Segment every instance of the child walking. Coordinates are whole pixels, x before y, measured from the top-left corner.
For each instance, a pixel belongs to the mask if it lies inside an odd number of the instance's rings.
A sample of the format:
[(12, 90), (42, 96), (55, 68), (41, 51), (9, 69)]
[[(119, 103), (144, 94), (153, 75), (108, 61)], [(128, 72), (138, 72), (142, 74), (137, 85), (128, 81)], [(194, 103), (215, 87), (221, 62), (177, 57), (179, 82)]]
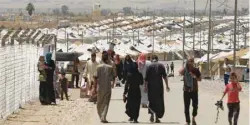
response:
[(61, 88), (61, 100), (63, 100), (63, 95), (65, 94), (67, 100), (69, 100), (68, 97), (68, 81), (66, 77), (65, 78), (65, 73), (63, 73), (65, 72), (61, 73), (61, 77), (59, 81)]
[[(231, 73), (230, 78), (231, 83), (226, 85), (226, 87), (223, 95), (221, 101), (222, 101), (225, 95), (228, 94), (228, 99), (227, 103), (228, 109), (229, 110), (228, 117), (229, 125), (237, 125), (237, 123), (240, 111), (240, 106), (239, 93), (242, 89), (242, 88), (239, 82), (238, 81), (236, 73), (232, 72), (234, 73)], [(233, 122), (232, 124), (232, 120), (233, 118)]]

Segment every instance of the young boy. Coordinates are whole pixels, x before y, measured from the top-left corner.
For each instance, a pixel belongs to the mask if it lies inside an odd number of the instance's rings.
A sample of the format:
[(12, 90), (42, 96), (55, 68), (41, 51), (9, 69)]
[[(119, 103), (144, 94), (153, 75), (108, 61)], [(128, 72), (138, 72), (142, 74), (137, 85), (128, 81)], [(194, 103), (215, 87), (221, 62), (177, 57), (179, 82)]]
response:
[[(237, 125), (238, 118), (240, 110), (240, 106), (239, 93), (240, 92), (242, 88), (239, 82), (238, 81), (236, 73), (232, 72), (234, 73), (231, 73), (230, 77), (231, 83), (226, 85), (226, 87), (223, 95), (221, 101), (222, 101), (225, 95), (228, 94), (228, 111), (229, 109), (228, 117), (229, 125)], [(232, 120), (234, 117), (234, 124), (232, 124)]]
[(68, 92), (67, 94), (68, 90), (68, 81), (66, 77), (65, 78), (65, 73), (63, 73), (65, 72), (61, 73), (61, 77), (59, 81), (61, 88), (61, 100), (63, 100), (63, 94), (65, 94), (67, 100), (69, 100), (68, 97)]

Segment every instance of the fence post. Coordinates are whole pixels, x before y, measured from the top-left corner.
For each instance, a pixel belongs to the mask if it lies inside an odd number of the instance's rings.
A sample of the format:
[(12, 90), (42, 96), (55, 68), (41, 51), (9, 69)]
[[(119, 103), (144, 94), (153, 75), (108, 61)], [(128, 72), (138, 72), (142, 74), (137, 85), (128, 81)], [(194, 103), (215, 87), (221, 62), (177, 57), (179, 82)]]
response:
[[(5, 88), (5, 117), (7, 114), (7, 90), (6, 77), (6, 66), (4, 66), (4, 78)], [(6, 56), (7, 58), (6, 53), (6, 47), (3, 48), (5, 48), (4, 61), (5, 61), (4, 65), (6, 64), (6, 58), (7, 60)]]

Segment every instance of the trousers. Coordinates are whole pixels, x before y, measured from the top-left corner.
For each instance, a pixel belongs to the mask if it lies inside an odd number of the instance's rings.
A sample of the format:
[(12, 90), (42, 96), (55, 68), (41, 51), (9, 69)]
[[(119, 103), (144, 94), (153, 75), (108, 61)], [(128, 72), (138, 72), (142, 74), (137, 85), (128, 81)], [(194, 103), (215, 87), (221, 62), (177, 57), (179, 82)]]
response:
[(184, 99), (184, 106), (185, 114), (186, 122), (189, 123), (190, 123), (190, 112), (189, 112), (191, 100), (192, 100), (193, 111), (192, 114), (193, 117), (197, 116), (198, 106), (198, 91), (194, 91), (190, 92), (184, 91), (184, 95), (183, 93)]

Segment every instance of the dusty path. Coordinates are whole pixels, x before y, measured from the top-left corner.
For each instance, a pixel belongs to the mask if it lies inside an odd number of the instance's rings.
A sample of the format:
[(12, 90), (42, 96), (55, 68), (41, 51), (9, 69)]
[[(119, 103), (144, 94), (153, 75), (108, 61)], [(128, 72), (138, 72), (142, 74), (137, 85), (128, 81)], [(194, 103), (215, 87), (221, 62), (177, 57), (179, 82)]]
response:
[[(7, 121), (0, 123), (0, 125), (101, 125), (100, 121), (97, 115), (96, 107), (93, 103), (89, 103), (86, 99), (79, 99), (79, 89), (70, 90), (70, 94), (73, 101), (65, 101), (59, 102), (58, 106), (41, 106), (37, 101), (31, 104), (28, 104), (16, 114), (10, 116)], [(221, 98), (221, 96), (223, 89), (223, 82), (219, 81), (211, 81), (203, 80), (199, 85), (199, 105), (197, 121), (198, 125), (227, 125), (227, 114), (228, 112), (226, 104), (226, 97), (224, 103), (225, 110), (220, 112), (219, 122), (216, 124), (214, 123), (216, 116), (216, 106), (214, 105), (217, 100)], [(171, 91), (170, 93), (165, 92), (165, 114), (163, 118), (161, 124), (176, 125), (184, 125), (185, 121), (184, 116), (184, 112), (183, 97), (182, 86), (183, 82), (180, 76), (176, 75), (177, 76), (169, 78), (169, 80)], [(112, 98), (108, 114), (108, 119), (111, 123), (115, 125), (128, 124), (128, 118), (125, 113), (125, 105), (122, 100), (123, 87), (113, 89), (112, 94)], [(249, 95), (248, 86), (244, 86), (244, 92), (240, 93), (241, 104), (241, 108), (239, 121), (239, 125), (249, 125)], [(151, 124), (149, 121), (149, 116), (146, 109), (141, 108), (139, 120), (140, 124)], [(175, 67), (179, 67), (177, 62)]]
[(88, 103), (86, 99), (79, 99), (79, 89), (72, 89), (69, 91), (70, 95), (70, 99), (73, 101), (65, 101), (67, 100), (62, 101), (58, 101), (58, 105), (45, 106), (39, 105), (41, 104), (37, 101), (31, 102), (30, 104), (26, 104), (19, 112), (8, 117), (8, 119), (1, 123), (0, 121), (0, 125), (83, 125), (87, 124), (88, 119), (90, 111), (91, 110), (92, 110), (94, 106), (92, 103)]

